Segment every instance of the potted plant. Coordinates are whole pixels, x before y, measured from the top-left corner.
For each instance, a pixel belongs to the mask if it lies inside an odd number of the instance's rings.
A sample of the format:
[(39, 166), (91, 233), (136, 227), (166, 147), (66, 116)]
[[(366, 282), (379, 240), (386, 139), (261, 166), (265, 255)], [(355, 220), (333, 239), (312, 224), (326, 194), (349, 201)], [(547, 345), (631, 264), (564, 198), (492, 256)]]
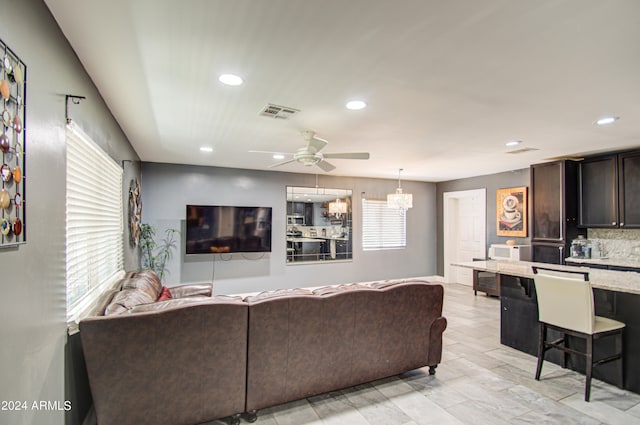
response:
[(140, 246), (142, 258), (142, 267), (153, 270), (162, 281), (166, 271), (165, 269), (167, 260), (171, 259), (173, 255), (173, 251), (176, 247), (176, 234), (179, 234), (179, 231), (175, 229), (167, 229), (165, 232), (165, 237), (156, 243), (156, 230), (152, 225), (143, 223), (140, 230)]

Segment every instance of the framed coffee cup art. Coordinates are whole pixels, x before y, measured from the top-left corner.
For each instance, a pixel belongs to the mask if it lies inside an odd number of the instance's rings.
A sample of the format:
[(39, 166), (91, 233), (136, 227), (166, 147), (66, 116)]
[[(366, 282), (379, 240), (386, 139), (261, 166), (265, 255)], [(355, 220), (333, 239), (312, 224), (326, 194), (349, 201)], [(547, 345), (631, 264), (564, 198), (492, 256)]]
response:
[(496, 190), (496, 214), (497, 236), (527, 237), (528, 222), (527, 217), (528, 208), (527, 203), (528, 199), (527, 194), (527, 186), (501, 189)]

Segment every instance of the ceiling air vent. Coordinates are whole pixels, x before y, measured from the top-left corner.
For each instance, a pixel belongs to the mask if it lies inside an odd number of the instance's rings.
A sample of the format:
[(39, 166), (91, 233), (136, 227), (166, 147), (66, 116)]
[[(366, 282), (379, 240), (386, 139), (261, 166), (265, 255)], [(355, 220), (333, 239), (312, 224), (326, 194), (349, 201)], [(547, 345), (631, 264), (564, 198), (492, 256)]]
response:
[(260, 115), (277, 119), (288, 119), (299, 111), (298, 109), (288, 107), (271, 104), (267, 104), (260, 113)]
[(540, 149), (534, 148), (526, 147), (524, 148), (523, 148), (506, 152), (506, 153), (511, 154), (520, 154), (532, 151), (536, 151)]

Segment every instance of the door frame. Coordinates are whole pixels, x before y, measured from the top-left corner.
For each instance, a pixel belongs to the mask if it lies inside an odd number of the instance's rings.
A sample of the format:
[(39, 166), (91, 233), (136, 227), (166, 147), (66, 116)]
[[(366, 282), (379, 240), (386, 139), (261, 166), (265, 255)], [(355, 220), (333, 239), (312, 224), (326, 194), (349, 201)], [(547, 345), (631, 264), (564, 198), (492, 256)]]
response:
[(459, 199), (471, 197), (478, 197), (483, 205), (482, 211), (484, 227), (482, 234), (482, 241), (481, 246), (483, 246), (485, 251), (481, 254), (483, 258), (486, 254), (487, 226), (486, 219), (487, 211), (486, 188), (477, 189), (449, 192), (443, 192), (443, 248), (444, 270), (444, 281), (451, 284), (451, 278), (452, 272), (450, 263), (457, 257), (453, 251), (458, 244), (450, 242), (454, 236), (458, 234), (458, 228), (459, 224), (457, 218), (453, 221), (452, 213), (454, 209), (453, 204)]

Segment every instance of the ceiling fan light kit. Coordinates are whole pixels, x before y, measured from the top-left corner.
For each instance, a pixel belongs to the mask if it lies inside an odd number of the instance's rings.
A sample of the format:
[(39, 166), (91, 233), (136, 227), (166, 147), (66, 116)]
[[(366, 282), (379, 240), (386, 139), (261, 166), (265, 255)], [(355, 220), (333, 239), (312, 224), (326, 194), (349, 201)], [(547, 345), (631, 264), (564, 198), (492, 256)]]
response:
[[(327, 161), (326, 158), (343, 159), (358, 159), (365, 160), (370, 158), (369, 152), (337, 153), (328, 153), (324, 154), (320, 152), (328, 143), (328, 141), (315, 136), (315, 132), (308, 130), (304, 130), (302, 135), (307, 144), (304, 148), (299, 148), (296, 152), (288, 155), (293, 155), (293, 159), (283, 161), (272, 165), (268, 168), (273, 168), (294, 162), (297, 162), (309, 167), (315, 165), (327, 172), (333, 171), (336, 167)], [(251, 151), (254, 152), (265, 152), (263, 151)]]

